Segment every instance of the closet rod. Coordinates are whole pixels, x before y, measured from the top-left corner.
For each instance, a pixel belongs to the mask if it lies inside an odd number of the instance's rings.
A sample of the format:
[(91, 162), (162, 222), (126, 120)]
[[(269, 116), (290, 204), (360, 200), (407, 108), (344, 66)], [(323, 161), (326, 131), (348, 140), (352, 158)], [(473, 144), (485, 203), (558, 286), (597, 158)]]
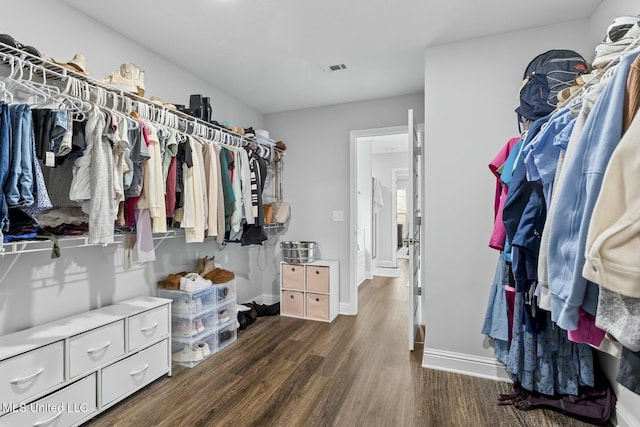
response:
[(135, 94), (122, 90), (46, 59), (0, 42), (0, 60), (7, 66), (20, 66), (23, 74), (26, 69), (32, 79), (34, 72), (39, 75), (48, 86), (51, 80), (59, 83), (53, 87), (60, 89), (60, 85), (84, 85), (88, 93), (94, 88), (94, 95), (102, 91), (113, 100), (113, 105), (108, 107), (129, 115), (133, 110), (144, 119), (155, 122), (161, 121), (164, 126), (171, 126), (166, 123), (174, 123), (172, 127), (181, 132), (200, 136), (213, 140), (216, 134), (225, 142), (235, 145), (243, 145), (247, 143), (253, 143), (266, 146), (270, 149), (283, 152), (275, 146), (275, 141), (265, 138), (248, 137), (235, 133), (224, 127), (198, 119), (185, 113), (151, 101)]

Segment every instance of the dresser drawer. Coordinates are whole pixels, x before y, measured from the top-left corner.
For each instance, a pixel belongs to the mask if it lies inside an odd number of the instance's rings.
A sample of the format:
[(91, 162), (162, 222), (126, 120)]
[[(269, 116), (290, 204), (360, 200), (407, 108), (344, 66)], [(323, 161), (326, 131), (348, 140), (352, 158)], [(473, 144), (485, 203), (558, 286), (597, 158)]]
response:
[[(24, 401), (55, 386), (64, 383), (64, 348), (63, 341), (59, 341), (16, 356), (0, 361), (0, 403), (7, 404)], [(8, 409), (0, 406), (0, 414)]]
[(125, 353), (124, 342), (124, 319), (93, 330), (74, 336), (70, 338), (69, 363), (70, 377), (72, 378), (96, 368), (112, 361)]
[(306, 317), (310, 319), (325, 320), (329, 320), (329, 295), (306, 293)]
[(307, 291), (323, 293), (329, 293), (329, 267), (323, 266), (318, 266), (308, 265), (305, 266), (306, 272), (306, 289)]
[(159, 339), (167, 335), (169, 330), (168, 321), (168, 305), (141, 313), (130, 318), (128, 327), (129, 335), (129, 351), (134, 351)]
[(12, 412), (0, 417), (0, 427), (33, 426), (67, 426), (77, 424), (97, 411), (96, 384), (96, 374), (94, 373), (46, 397), (20, 407), (15, 407)]
[(281, 312), (283, 315), (287, 315), (300, 317), (304, 317), (304, 293), (296, 291), (282, 291)]
[(281, 270), (282, 288), (287, 289), (295, 289), (304, 290), (304, 266), (295, 264), (281, 264)]
[(102, 406), (107, 405), (133, 392), (161, 376), (163, 373), (168, 371), (168, 342), (165, 340), (127, 358), (117, 362), (107, 367), (102, 370)]

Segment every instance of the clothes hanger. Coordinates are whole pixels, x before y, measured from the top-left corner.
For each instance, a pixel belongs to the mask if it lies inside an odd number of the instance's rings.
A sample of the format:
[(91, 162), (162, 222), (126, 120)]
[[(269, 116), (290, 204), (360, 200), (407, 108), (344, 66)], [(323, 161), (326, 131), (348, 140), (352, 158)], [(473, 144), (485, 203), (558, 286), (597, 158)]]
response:
[(0, 89), (2, 96), (3, 101), (8, 104), (11, 104), (13, 101), (13, 94), (7, 89), (5, 84), (4, 81), (0, 81)]
[(34, 102), (39, 102), (38, 96), (43, 97), (39, 100), (47, 99), (48, 95), (47, 93), (35, 87), (28, 85), (24, 80), (24, 71), (25, 63), (20, 58), (12, 57), (10, 59), (10, 66), (11, 68), (9, 76), (4, 79), (7, 89), (11, 90), (14, 95), (14, 99), (20, 97), (19, 91), (22, 90), (26, 92), (26, 95), (33, 95), (35, 98)]

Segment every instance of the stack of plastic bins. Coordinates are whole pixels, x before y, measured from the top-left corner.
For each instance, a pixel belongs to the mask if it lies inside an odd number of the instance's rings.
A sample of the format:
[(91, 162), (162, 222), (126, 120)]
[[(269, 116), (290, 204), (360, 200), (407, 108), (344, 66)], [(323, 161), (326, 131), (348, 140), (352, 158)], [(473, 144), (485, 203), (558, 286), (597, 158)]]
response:
[(217, 299), (215, 286), (195, 292), (189, 292), (177, 290), (158, 289), (158, 296), (172, 299), (172, 362), (183, 366), (193, 367), (217, 351), (217, 341), (218, 331), (216, 323), (217, 313)]
[(218, 346), (216, 351), (220, 351), (237, 340), (237, 323), (236, 288), (235, 279), (225, 283), (215, 285), (217, 302), (217, 332), (216, 336)]

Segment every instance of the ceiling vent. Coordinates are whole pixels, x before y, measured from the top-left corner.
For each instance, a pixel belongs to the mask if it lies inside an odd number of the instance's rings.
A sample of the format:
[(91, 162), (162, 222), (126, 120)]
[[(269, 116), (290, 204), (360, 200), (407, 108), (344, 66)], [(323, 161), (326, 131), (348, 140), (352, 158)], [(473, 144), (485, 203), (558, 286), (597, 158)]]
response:
[(337, 64), (335, 65), (324, 66), (323, 69), (323, 70), (327, 72), (337, 71), (344, 70), (347, 68), (345, 64)]

